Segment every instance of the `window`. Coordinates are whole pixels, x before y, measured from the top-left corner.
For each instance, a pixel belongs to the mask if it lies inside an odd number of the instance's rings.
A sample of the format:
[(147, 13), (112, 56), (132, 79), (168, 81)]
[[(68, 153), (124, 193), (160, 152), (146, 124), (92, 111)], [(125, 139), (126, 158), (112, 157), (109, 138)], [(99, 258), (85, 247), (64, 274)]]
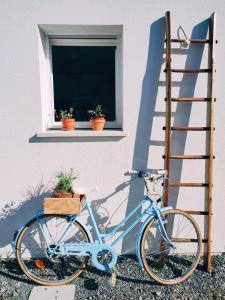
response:
[(87, 111), (94, 108), (98, 104), (102, 105), (106, 116), (106, 128), (122, 128), (121, 113), (122, 109), (121, 96), (121, 52), (120, 39), (116, 37), (108, 38), (102, 38), (98, 37), (92, 38), (80, 37), (78, 38), (48, 38), (49, 48), (49, 60), (51, 80), (51, 91), (50, 95), (51, 101), (48, 123), (48, 127), (53, 128), (62, 127), (59, 118), (54, 114), (54, 110), (67, 109), (73, 106), (75, 110), (76, 128), (89, 128), (88, 116)]

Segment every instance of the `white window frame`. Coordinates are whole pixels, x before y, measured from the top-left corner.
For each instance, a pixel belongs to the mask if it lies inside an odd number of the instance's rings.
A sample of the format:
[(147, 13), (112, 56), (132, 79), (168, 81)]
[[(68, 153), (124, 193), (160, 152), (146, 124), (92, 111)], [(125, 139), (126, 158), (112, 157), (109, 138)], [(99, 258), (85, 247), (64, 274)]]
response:
[[(57, 129), (61, 128), (61, 122), (56, 122), (54, 114), (54, 95), (53, 82), (52, 59), (52, 46), (58, 45), (61, 46), (116, 46), (115, 55), (115, 107), (116, 121), (108, 121), (106, 116), (106, 121), (105, 128), (111, 128), (122, 129), (122, 65), (122, 59), (121, 38), (120, 36), (106, 37), (85, 37), (80, 36), (78, 37), (69, 38), (67, 37), (46, 37), (47, 47), (46, 51), (47, 71), (49, 74), (50, 87), (49, 92), (49, 96), (50, 102), (48, 106), (47, 119), (47, 129)], [(80, 122), (76, 121), (76, 128), (85, 129), (90, 128), (89, 122)], [(75, 120), (76, 118), (76, 106), (75, 108)]]

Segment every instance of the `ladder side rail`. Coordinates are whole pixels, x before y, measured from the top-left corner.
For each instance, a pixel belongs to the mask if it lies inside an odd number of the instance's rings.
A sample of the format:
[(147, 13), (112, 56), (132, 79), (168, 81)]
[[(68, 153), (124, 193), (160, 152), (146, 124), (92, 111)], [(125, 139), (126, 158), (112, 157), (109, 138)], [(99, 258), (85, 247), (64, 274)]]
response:
[[(210, 128), (209, 137), (209, 166), (208, 181), (209, 185), (208, 192), (208, 244), (207, 267), (207, 271), (210, 272), (211, 270), (211, 264), (212, 242), (212, 196), (213, 192), (212, 188), (213, 184), (213, 164), (214, 146), (213, 148), (214, 142), (214, 101), (210, 102), (209, 124)], [(209, 38), (211, 42), (209, 46), (209, 66), (212, 70), (211, 74), (209, 74), (209, 84), (208, 86), (211, 99), (215, 99), (215, 45), (216, 43), (215, 36), (216, 16), (214, 12), (209, 21)]]
[[(166, 91), (166, 109), (165, 128), (166, 126), (165, 135), (165, 154), (164, 167), (168, 172), (168, 177), (170, 174), (170, 159), (171, 129), (171, 27), (170, 16), (170, 12), (168, 11), (165, 15), (166, 37)], [(164, 185), (164, 189), (163, 202), (164, 206), (168, 206), (169, 186), (168, 180), (165, 180)]]

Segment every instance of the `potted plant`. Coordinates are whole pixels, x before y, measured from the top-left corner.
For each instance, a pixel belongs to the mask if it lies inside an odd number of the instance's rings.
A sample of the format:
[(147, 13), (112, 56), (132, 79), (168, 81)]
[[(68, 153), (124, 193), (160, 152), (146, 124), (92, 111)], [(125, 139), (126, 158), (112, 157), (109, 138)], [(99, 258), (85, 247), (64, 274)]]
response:
[(97, 105), (94, 110), (88, 110), (88, 112), (90, 119), (90, 124), (93, 130), (97, 130), (98, 131), (103, 130), (105, 123), (105, 116), (103, 112), (102, 106), (101, 105)]
[(77, 177), (78, 176), (75, 176), (72, 168), (68, 171), (64, 171), (66, 170), (59, 171), (56, 175), (57, 181), (56, 186), (53, 193), (53, 198), (70, 198), (74, 197), (74, 195), (71, 190), (71, 189), (73, 182)]
[(74, 116), (74, 109), (75, 108), (71, 107), (67, 110), (60, 110), (59, 116), (61, 120), (62, 124), (62, 129), (65, 131), (70, 131), (75, 129), (75, 120), (73, 116)]
[(44, 201), (44, 213), (47, 214), (79, 214), (83, 205), (85, 199), (84, 195), (80, 195), (72, 193), (72, 187), (73, 181), (78, 177), (73, 174), (73, 169), (68, 170), (70, 171), (61, 171), (56, 174), (57, 182), (55, 189), (51, 198), (45, 198)]

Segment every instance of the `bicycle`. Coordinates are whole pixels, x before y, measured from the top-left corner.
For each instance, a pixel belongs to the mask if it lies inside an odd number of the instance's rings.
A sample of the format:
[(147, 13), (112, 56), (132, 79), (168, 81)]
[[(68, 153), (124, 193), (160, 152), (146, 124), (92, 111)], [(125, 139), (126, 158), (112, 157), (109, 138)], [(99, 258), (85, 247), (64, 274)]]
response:
[[(137, 238), (137, 256), (139, 264), (153, 279), (162, 284), (177, 284), (183, 281), (192, 274), (199, 262), (202, 246), (201, 235), (197, 224), (191, 216), (180, 210), (170, 207), (158, 207), (161, 201), (162, 191), (154, 200), (148, 187), (150, 182), (154, 187), (167, 179), (167, 171), (159, 170), (153, 174), (134, 171), (129, 174), (138, 174), (144, 181), (147, 192), (133, 210), (112, 230), (108, 233), (100, 233), (87, 198), (84, 205), (87, 209), (90, 216), (97, 239), (95, 241), (87, 226), (79, 219), (78, 215), (45, 215), (41, 210), (27, 222), (15, 235), (13, 244), (18, 262), (23, 272), (33, 281), (42, 285), (56, 285), (67, 284), (77, 277), (86, 269), (89, 258), (93, 265), (100, 270), (108, 271), (115, 268), (118, 256), (115, 249), (115, 245), (135, 227), (139, 222), (143, 222), (140, 228)], [(117, 237), (109, 244), (107, 239), (112, 238), (131, 217), (142, 208), (135, 220)]]

